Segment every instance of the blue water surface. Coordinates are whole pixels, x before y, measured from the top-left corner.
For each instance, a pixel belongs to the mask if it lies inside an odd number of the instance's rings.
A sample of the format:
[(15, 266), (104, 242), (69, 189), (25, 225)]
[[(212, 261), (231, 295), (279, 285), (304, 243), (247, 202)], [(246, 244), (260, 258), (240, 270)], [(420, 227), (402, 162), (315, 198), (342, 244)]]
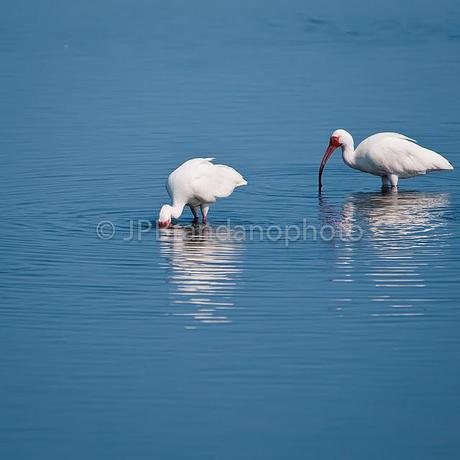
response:
[[(337, 153), (326, 167), (322, 196), (317, 196), (317, 169), (332, 130), (348, 129), (358, 141), (377, 131), (401, 131), (460, 165), (459, 147), (460, 5), (455, 1), (279, 1), (271, 0), (197, 1), (98, 0), (62, 1), (3, 0), (0, 4), (0, 214), (0, 370), (0, 459), (362, 459), (455, 459), (459, 457), (460, 391), (459, 229), (460, 172), (436, 173), (402, 182), (398, 193), (382, 193), (379, 179), (349, 169)], [(184, 160), (198, 156), (212, 157), (242, 172), (250, 184), (211, 208), (208, 228), (192, 228), (188, 210), (173, 229), (158, 232), (150, 225), (168, 198), (164, 185), (167, 174)], [(97, 225), (104, 220), (113, 224), (114, 237), (97, 236)], [(262, 228), (263, 235), (248, 233), (249, 228)]]

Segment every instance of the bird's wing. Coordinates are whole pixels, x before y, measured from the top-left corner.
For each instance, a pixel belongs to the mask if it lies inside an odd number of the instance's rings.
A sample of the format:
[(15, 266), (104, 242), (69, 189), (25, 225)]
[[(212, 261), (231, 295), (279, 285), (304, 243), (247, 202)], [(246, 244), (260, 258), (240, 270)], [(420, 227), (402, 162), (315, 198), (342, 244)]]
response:
[[(447, 169), (453, 169), (449, 161), (434, 151), (425, 148), (415, 143), (411, 140), (402, 135), (394, 136), (383, 136), (375, 135), (367, 139), (359, 145), (357, 150), (359, 161), (364, 168), (371, 171), (375, 174), (395, 174), (401, 177), (409, 177), (418, 174), (424, 174), (429, 171)], [(372, 142), (366, 142), (372, 138)]]
[(197, 158), (189, 161), (192, 161), (200, 163), (212, 162), (212, 161), (216, 159), (213, 157), (209, 157), (211, 158)]
[(215, 165), (207, 161), (198, 164), (191, 183), (193, 192), (196, 198), (205, 203), (212, 203), (218, 198), (224, 198), (229, 196), (236, 187), (248, 184), (243, 177), (234, 169), (225, 165)]
[(383, 133), (378, 133), (370, 136), (364, 140), (362, 142), (360, 145), (364, 143), (370, 143), (374, 142), (379, 141), (385, 138), (393, 138), (402, 139), (416, 143), (418, 142), (414, 139), (399, 133), (393, 132), (381, 132)]
[(170, 196), (173, 201), (187, 201), (191, 195), (191, 183), (200, 170), (200, 166), (204, 164), (213, 164), (211, 162), (215, 158), (194, 158), (184, 162), (169, 175), (166, 181), (166, 188)]

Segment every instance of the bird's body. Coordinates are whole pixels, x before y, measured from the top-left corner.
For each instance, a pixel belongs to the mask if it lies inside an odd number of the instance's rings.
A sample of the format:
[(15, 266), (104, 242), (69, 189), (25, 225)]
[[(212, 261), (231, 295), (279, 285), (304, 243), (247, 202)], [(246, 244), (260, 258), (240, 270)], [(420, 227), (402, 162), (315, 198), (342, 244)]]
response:
[(198, 223), (198, 208), (201, 208), (203, 219), (203, 223), (206, 223), (208, 209), (210, 204), (215, 202), (219, 198), (224, 198), (229, 196), (235, 188), (248, 184), (241, 174), (231, 167), (224, 165), (216, 165), (211, 162), (215, 158), (197, 158), (186, 161), (169, 175), (166, 183), (166, 187), (172, 201), (172, 206), (168, 205), (164, 205), (160, 211), (159, 225), (163, 227), (168, 226), (171, 222), (171, 217), (178, 219), (182, 213), (185, 206), (188, 205), (192, 211), (195, 223)]
[(453, 166), (450, 162), (438, 153), (418, 145), (416, 141), (401, 134), (390, 132), (379, 133), (371, 136), (362, 141), (355, 150), (352, 136), (347, 131), (340, 129), (333, 133), (327, 150), (321, 163), (319, 180), (321, 188), (321, 175), (327, 161), (336, 147), (341, 147), (343, 160), (348, 166), (361, 171), (381, 177), (383, 185), (390, 185), (397, 188), (399, 178), (403, 179), (420, 175), (433, 171), (444, 170), (452, 170)]

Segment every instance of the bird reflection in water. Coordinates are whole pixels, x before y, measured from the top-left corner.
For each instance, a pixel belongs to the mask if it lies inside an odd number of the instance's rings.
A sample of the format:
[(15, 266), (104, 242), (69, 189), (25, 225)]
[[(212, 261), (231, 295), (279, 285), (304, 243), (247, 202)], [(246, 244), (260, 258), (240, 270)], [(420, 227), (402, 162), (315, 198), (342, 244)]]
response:
[(223, 227), (216, 230), (211, 227), (174, 227), (162, 232), (159, 237), (160, 241), (160, 251), (170, 270), (168, 282), (170, 288), (171, 304), (176, 308), (173, 315), (190, 317), (194, 320), (194, 324), (186, 326), (190, 330), (201, 324), (223, 324), (231, 322), (229, 311), (235, 307), (234, 298), (242, 271), (242, 263), (243, 247), (236, 234), (229, 228)]
[[(337, 243), (336, 282), (364, 282), (371, 285), (362, 289), (369, 293), (369, 301), (380, 302), (382, 306), (392, 308), (372, 313), (373, 316), (424, 316), (423, 303), (435, 300), (428, 298), (424, 290), (427, 286), (422, 272), (430, 269), (433, 263), (449, 245), (449, 222), (445, 217), (450, 205), (450, 193), (409, 192), (393, 192), (389, 190), (383, 190), (379, 193), (358, 193), (349, 195), (343, 205), (339, 208), (330, 205), (322, 197), (320, 204), (322, 222), (333, 226), (345, 235), (350, 234), (352, 228), (358, 226), (362, 229), (363, 237), (360, 241), (347, 240)], [(345, 296), (338, 301), (342, 304), (355, 300)]]

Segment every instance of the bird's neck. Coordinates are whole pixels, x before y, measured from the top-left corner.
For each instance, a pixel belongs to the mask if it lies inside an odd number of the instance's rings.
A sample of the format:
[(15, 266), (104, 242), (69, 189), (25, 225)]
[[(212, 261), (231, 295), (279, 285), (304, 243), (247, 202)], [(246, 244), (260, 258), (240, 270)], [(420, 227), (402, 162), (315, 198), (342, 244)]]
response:
[(173, 203), (171, 212), (171, 216), (176, 219), (178, 219), (181, 215), (182, 214), (185, 203), (179, 203), (175, 202), (177, 203)]
[(355, 165), (355, 154), (354, 143), (352, 139), (351, 141), (346, 143), (342, 145), (342, 156), (344, 163), (353, 168)]

